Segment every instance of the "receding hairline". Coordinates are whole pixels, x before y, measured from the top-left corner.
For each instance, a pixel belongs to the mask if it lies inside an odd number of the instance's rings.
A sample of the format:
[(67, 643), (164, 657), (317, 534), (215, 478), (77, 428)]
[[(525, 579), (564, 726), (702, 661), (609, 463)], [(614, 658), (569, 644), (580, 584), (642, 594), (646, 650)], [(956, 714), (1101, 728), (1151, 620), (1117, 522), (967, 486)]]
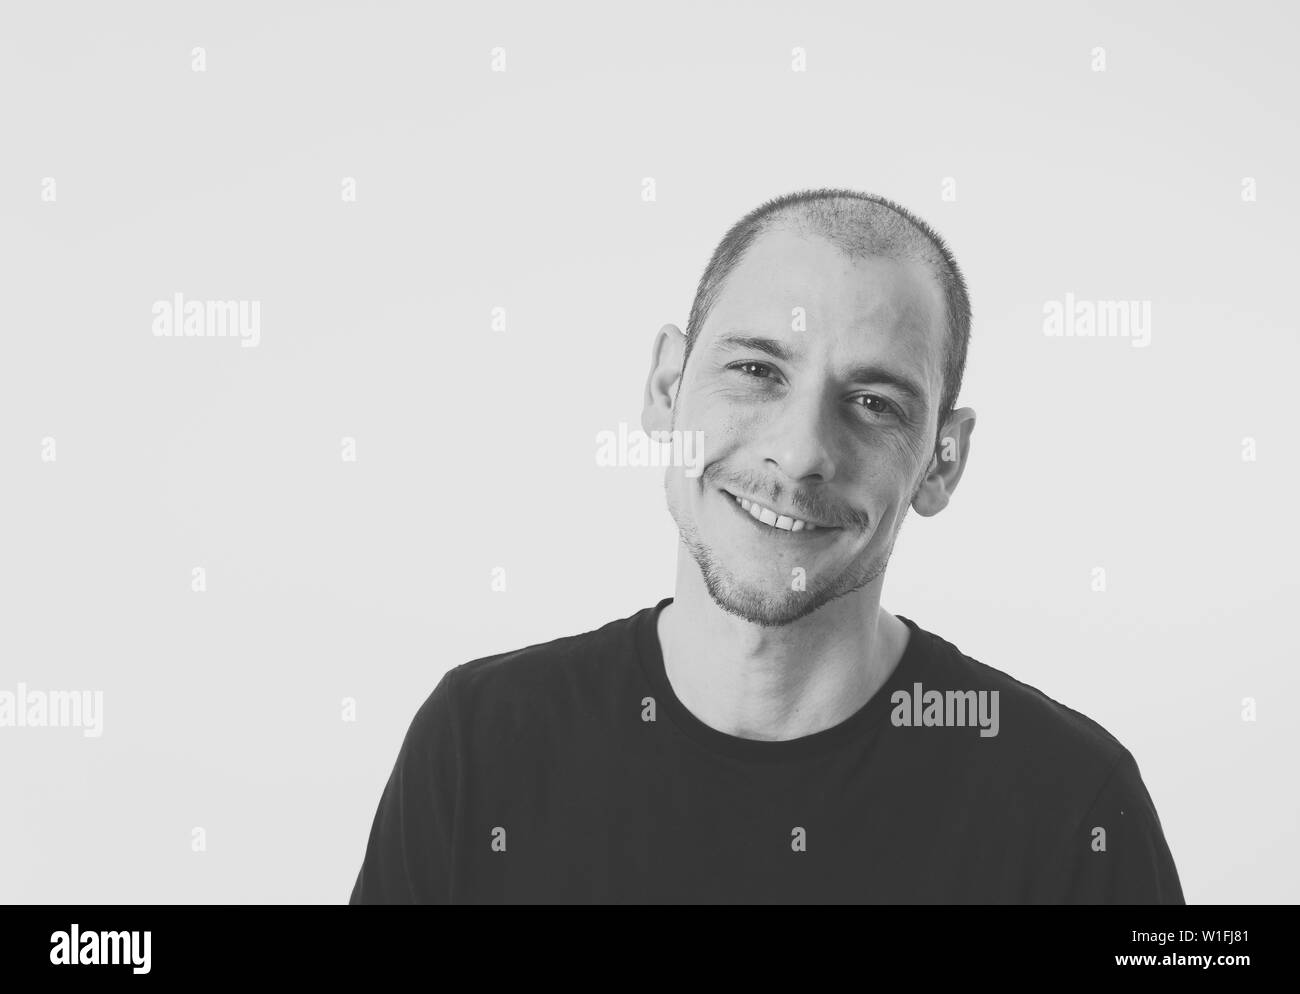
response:
[(943, 296), (954, 277), (964, 285), (958, 267), (941, 236), (921, 219), (887, 198), (847, 190), (824, 189), (788, 194), (768, 201), (736, 223), (722, 240), (702, 278), (698, 293), (707, 291), (698, 318), (694, 308), (688, 327), (688, 348), (694, 341), (722, 290), (728, 277), (764, 234), (779, 230), (826, 239), (850, 260), (872, 257), (924, 264), (930, 270)]

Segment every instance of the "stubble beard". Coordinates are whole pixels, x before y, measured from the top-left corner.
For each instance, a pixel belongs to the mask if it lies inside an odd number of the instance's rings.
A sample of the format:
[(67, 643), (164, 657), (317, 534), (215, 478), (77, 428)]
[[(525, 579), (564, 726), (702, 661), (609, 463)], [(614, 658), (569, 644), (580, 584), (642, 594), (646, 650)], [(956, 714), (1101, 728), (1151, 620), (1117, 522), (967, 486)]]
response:
[(670, 484), (665, 480), (668, 507), (678, 528), (680, 540), (695, 561), (710, 596), (720, 609), (743, 620), (765, 627), (784, 627), (810, 615), (832, 601), (852, 593), (873, 582), (885, 573), (893, 548), (893, 538), (885, 552), (874, 559), (862, 558), (853, 562), (836, 576), (826, 578), (807, 576), (805, 590), (793, 590), (794, 575), (784, 578), (783, 582), (792, 586), (786, 589), (765, 590), (738, 580), (701, 538), (693, 520), (684, 514), (674, 500)]

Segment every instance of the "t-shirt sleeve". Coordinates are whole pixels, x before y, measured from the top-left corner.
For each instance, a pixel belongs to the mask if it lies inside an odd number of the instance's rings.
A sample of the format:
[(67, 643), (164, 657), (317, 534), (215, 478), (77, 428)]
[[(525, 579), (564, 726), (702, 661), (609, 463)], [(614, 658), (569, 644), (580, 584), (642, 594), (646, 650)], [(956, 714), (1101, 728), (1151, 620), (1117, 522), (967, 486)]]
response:
[(1069, 842), (1066, 858), (1070, 868), (1068, 889), (1063, 903), (1080, 904), (1185, 904), (1178, 874), (1156, 811), (1133, 756), (1126, 750), (1116, 763)]
[(446, 673), (412, 720), (380, 800), (367, 843), (365, 856), (350, 897), (349, 904), (449, 904), (456, 804), (461, 770), (460, 741), (454, 691), (454, 669)]

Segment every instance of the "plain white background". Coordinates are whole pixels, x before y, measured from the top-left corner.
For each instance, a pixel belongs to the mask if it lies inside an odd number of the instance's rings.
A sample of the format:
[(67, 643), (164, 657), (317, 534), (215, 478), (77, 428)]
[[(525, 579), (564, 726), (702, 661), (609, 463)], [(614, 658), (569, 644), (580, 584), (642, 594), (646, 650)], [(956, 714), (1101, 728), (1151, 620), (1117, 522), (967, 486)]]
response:
[[(978, 411), (971, 461), (952, 505), (935, 519), (907, 518), (885, 582), (884, 605), (1100, 722), (1136, 755), (1191, 902), (1294, 902), (1300, 894), (1297, 840), (1296, 454), (1294, 432), (1297, 121), (1294, 11), (1283, 4), (706, 3), (639, 4), (44, 4), (7, 7), (0, 25), (0, 270), (4, 275), (0, 413), (0, 688), (102, 690), (104, 735), (54, 728), (0, 728), (0, 900), (11, 902), (346, 902), (380, 793), (412, 714), (451, 665), (593, 628), (671, 595), (676, 537), (655, 469), (597, 468), (596, 433), (638, 421), (652, 338), (665, 321), (684, 327), (697, 278), (725, 228), (765, 199), (801, 188), (839, 185), (890, 196), (919, 213), (948, 238), (970, 283), (976, 318), (962, 403)], [(190, 298), (261, 300), (261, 343), (154, 337), (151, 304), (179, 291)], [(1152, 302), (1151, 341), (1046, 338), (1043, 305), (1065, 296)], [(341, 460), (341, 437), (356, 439), (356, 462)], [(44, 437), (57, 440), (57, 463), (41, 461)], [(207, 570), (207, 592), (191, 590), (193, 567)], [(357, 202), (342, 201), (342, 178), (355, 177)], [(492, 308), (506, 308), (507, 330), (491, 330)], [(44, 178), (57, 180), (57, 202), (41, 201)]]

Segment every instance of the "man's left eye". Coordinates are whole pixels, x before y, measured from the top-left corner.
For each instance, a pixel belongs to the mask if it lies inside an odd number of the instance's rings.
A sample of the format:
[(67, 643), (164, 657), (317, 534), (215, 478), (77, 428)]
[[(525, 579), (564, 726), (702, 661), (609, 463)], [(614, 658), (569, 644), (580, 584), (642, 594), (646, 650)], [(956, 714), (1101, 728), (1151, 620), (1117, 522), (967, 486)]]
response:
[[(873, 395), (861, 395), (854, 398), (854, 402), (873, 402), (881, 406), (878, 408), (867, 408), (875, 413), (887, 415), (897, 415), (897, 410), (893, 404), (881, 397)], [(867, 406), (863, 404), (860, 406)]]

